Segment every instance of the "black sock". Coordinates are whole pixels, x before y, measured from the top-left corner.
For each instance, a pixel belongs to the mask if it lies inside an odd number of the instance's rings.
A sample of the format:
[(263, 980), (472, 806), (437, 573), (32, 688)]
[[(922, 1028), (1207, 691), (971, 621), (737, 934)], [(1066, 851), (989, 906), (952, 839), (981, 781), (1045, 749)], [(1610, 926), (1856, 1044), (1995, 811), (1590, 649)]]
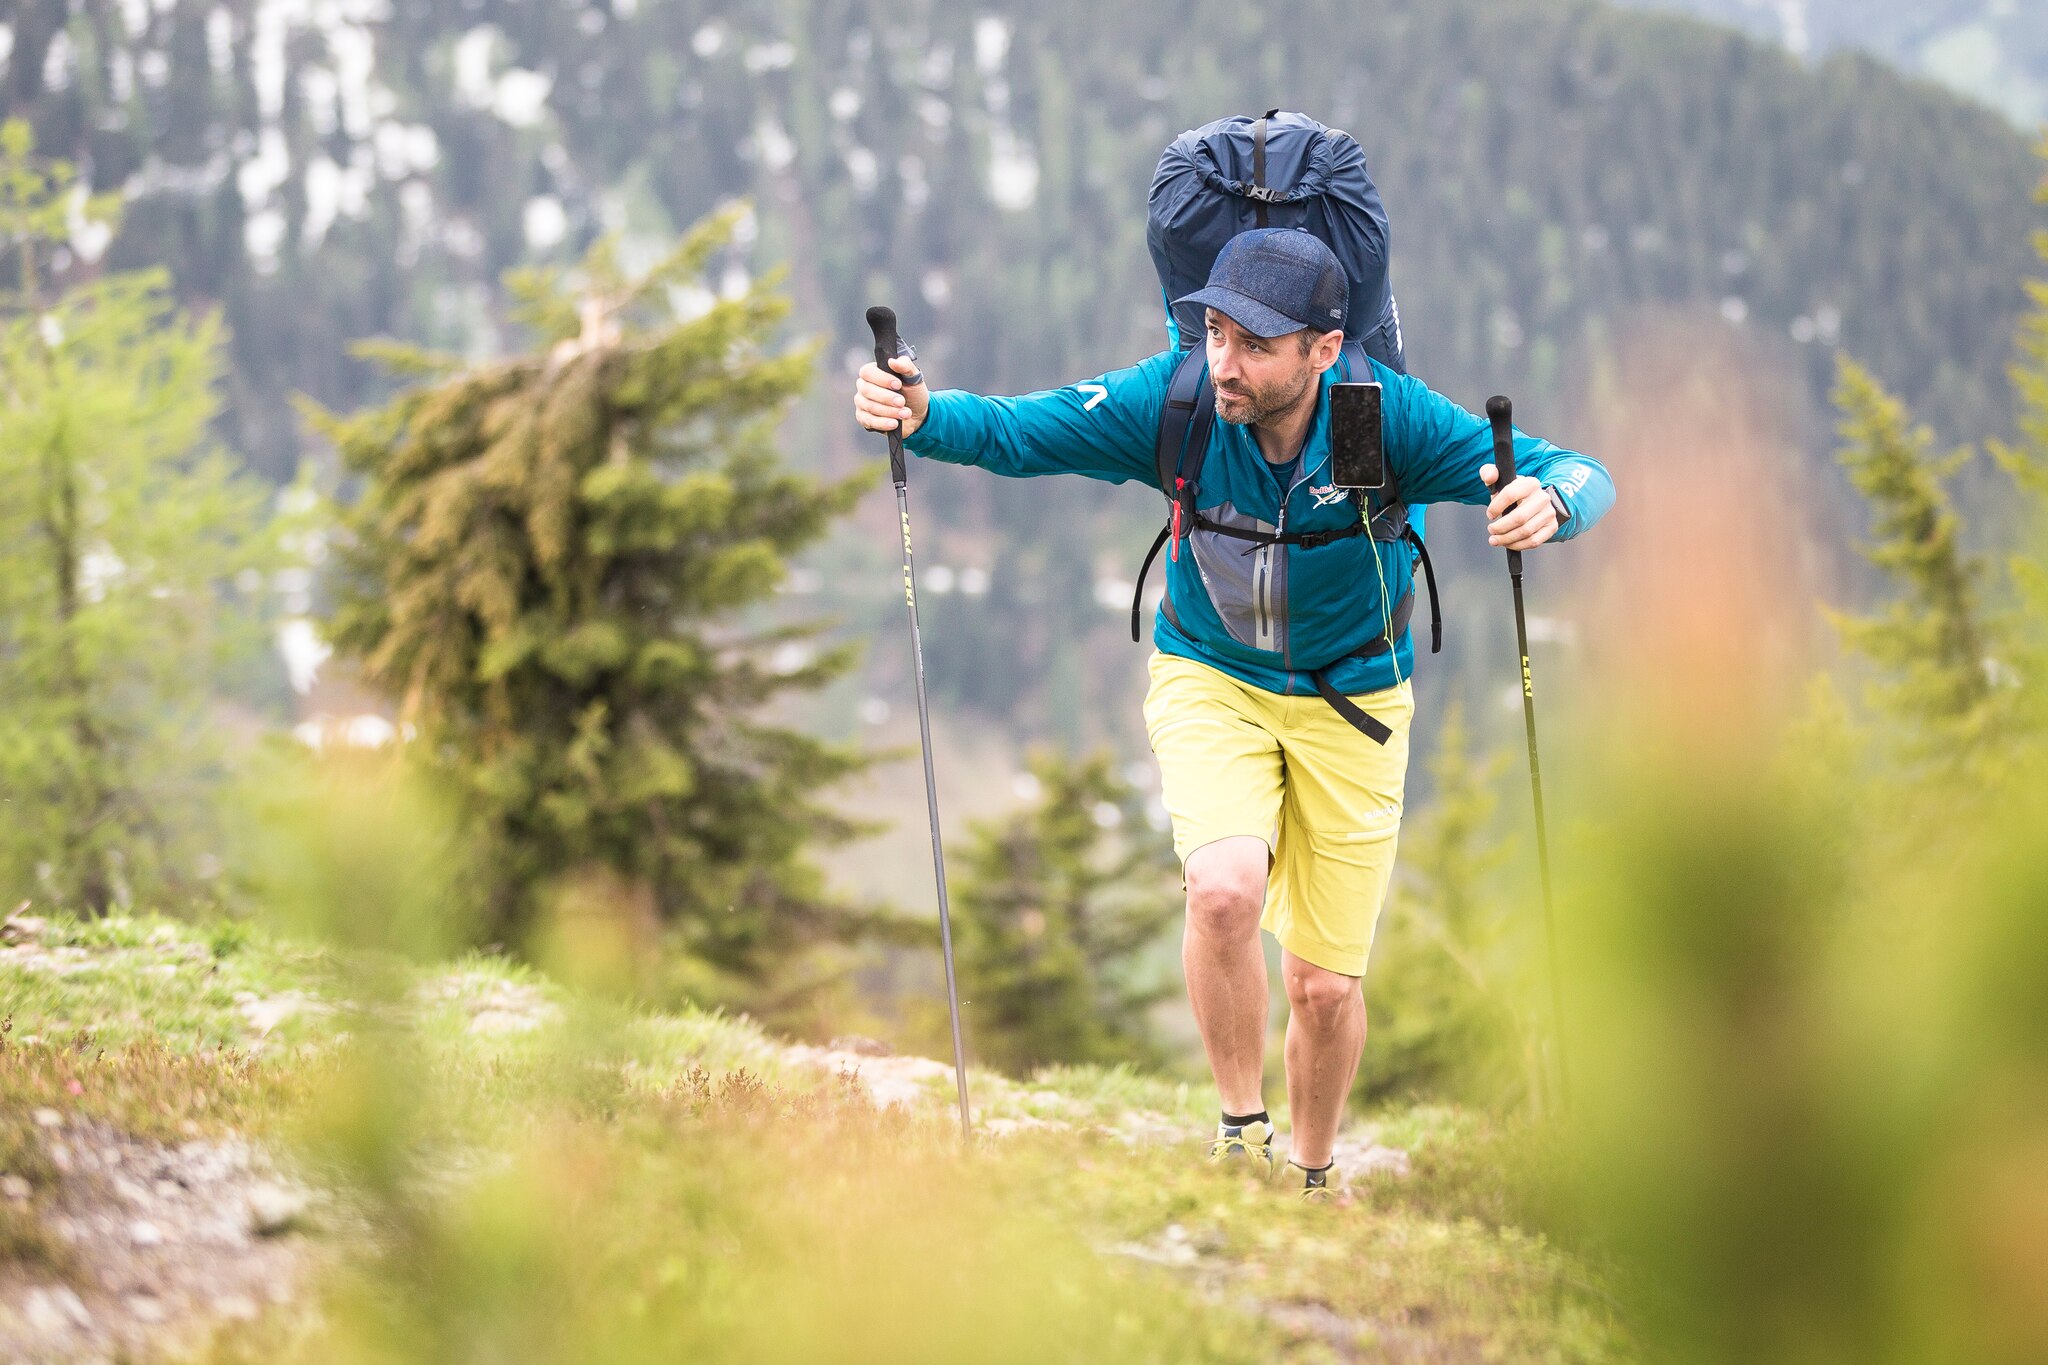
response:
[(1291, 1163), (1311, 1175), (1324, 1174), (1331, 1170), (1334, 1163), (1332, 1159), (1318, 1167), (1307, 1167), (1298, 1162)]
[(1223, 1113), (1221, 1121), (1225, 1126), (1242, 1127), (1253, 1122), (1270, 1123), (1267, 1111), (1262, 1110), (1255, 1113), (1241, 1116)]

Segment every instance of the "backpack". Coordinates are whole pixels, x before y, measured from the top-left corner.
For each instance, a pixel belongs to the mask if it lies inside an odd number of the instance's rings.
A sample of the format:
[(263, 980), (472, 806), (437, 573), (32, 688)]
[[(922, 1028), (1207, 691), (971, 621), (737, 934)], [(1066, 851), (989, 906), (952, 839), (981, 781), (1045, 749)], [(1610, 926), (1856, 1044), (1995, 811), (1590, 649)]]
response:
[[(1424, 573), (1431, 604), (1432, 653), (1441, 651), (1442, 621), (1433, 566), (1392, 475), (1369, 503), (1356, 494), (1361, 520), (1336, 530), (1274, 534), (1224, 526), (1199, 513), (1196, 493), (1216, 414), (1201, 338), (1205, 329), (1196, 307), (1177, 317), (1171, 301), (1203, 288), (1220, 247), (1241, 230), (1271, 226), (1304, 226), (1332, 247), (1353, 286), (1342, 359), (1349, 376), (1370, 374), (1369, 356), (1404, 374), (1397, 308), (1387, 279), (1386, 217), (1356, 141), (1303, 115), (1270, 110), (1255, 120), (1236, 115), (1183, 134), (1163, 154), (1150, 195), (1148, 243), (1168, 306), (1168, 331), (1184, 353), (1171, 378), (1160, 421), (1155, 458), (1159, 484), (1169, 500), (1169, 516), (1144, 559), (1133, 594), (1131, 634), (1139, 642), (1144, 584), (1161, 549), (1170, 543), (1176, 561), (1182, 536), (1200, 529), (1256, 543), (1314, 547), (1367, 533), (1380, 542), (1407, 541)], [(1326, 676), (1333, 663), (1310, 673), (1319, 693), (1354, 726), (1382, 745), (1391, 737), (1388, 729), (1337, 692)], [(1350, 657), (1368, 658), (1389, 651), (1414, 612), (1413, 586), (1393, 607), (1386, 632)]]
[(1147, 242), (1167, 304), (1169, 335), (1181, 350), (1197, 346), (1204, 333), (1202, 309), (1195, 305), (1176, 313), (1171, 302), (1203, 288), (1223, 243), (1249, 228), (1302, 227), (1331, 247), (1353, 288), (1346, 314), (1346, 336), (1389, 367), (1405, 374), (1399, 318), (1388, 274), (1388, 221), (1359, 144), (1348, 133), (1328, 128), (1308, 116), (1275, 109), (1257, 118), (1232, 116), (1183, 133), (1162, 154), (1148, 198)]

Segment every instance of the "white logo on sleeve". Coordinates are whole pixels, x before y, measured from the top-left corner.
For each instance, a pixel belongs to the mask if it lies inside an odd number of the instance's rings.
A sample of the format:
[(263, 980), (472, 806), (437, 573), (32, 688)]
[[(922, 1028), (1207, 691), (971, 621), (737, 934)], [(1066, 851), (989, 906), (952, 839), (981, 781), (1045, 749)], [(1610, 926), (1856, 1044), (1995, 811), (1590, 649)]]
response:
[(1108, 397), (1108, 390), (1104, 385), (1088, 383), (1075, 385), (1078, 392), (1091, 395), (1084, 405), (1084, 411), (1091, 411)]

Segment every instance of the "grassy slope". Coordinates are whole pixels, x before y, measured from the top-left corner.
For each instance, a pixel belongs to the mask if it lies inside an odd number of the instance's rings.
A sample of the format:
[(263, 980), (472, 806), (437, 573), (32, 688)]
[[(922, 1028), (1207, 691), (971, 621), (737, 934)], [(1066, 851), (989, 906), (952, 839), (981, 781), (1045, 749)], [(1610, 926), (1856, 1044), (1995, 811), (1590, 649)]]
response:
[[(1504, 1141), (1470, 1116), (1420, 1108), (1382, 1116), (1382, 1137), (1415, 1153), (1415, 1176), (1363, 1183), (1349, 1207), (1301, 1207), (1252, 1182), (1207, 1170), (1162, 1133), (1199, 1131), (1207, 1109), (1186, 1087), (1125, 1071), (1051, 1070), (1026, 1085), (977, 1076), (977, 1115), (1005, 1135), (962, 1157), (942, 1092), (924, 1113), (881, 1110), (744, 1021), (706, 1014), (647, 1016), (576, 999), (509, 963), (483, 958), (428, 969), (357, 963), (246, 932), (134, 920), (51, 925), (33, 965), (0, 953), (0, 995), (14, 1031), (0, 1055), (0, 1159), (39, 1187), (56, 1177), (37, 1162), (30, 1114), (39, 1105), (88, 1111), (166, 1140), (232, 1128), (259, 1134), (338, 1190), (373, 1238), (326, 1289), (324, 1328), (283, 1316), (221, 1340), (216, 1360), (913, 1360), (1626, 1359), (1629, 1347), (1587, 1265), (1514, 1225), (1497, 1171)], [(54, 1275), (85, 1273), (36, 1231), (33, 1200), (0, 1217), (0, 1253)]]

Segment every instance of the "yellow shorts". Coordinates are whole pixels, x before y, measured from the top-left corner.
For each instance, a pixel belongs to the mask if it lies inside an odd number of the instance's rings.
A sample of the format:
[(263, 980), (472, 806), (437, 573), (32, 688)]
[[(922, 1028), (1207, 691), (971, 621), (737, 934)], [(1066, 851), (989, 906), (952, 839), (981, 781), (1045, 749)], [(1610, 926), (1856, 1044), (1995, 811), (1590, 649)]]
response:
[(1155, 652), (1144, 710), (1148, 736), (1161, 767), (1164, 798), (1182, 865), (1195, 850), (1226, 836), (1257, 836), (1269, 846), (1270, 867), (1262, 924), (1288, 950), (1311, 963), (1345, 975), (1362, 976), (1395, 861), (1413, 709), (1410, 683), (1352, 699), (1393, 731), (1387, 745), (1375, 744), (1338, 715), (1320, 695), (1284, 696), (1250, 686), (1210, 666)]

